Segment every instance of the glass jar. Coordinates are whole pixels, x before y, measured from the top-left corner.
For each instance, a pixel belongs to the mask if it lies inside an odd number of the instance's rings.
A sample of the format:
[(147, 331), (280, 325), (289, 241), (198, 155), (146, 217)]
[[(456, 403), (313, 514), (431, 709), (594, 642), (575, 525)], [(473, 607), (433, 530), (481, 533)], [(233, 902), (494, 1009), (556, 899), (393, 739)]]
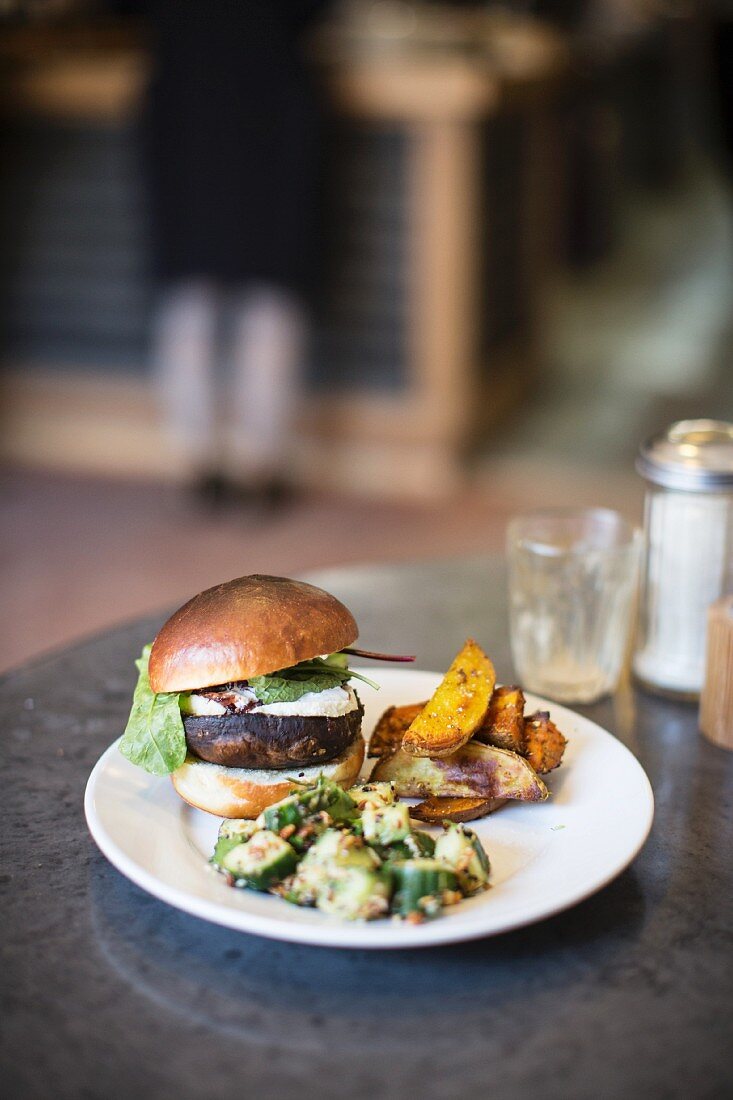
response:
[(695, 699), (700, 693), (704, 679), (706, 618), (709, 606), (720, 597), (733, 591), (733, 423), (705, 419), (680, 421), (642, 445), (636, 466), (649, 483), (645, 504), (645, 538), (638, 636), (633, 664), (635, 675), (644, 685), (662, 692)]

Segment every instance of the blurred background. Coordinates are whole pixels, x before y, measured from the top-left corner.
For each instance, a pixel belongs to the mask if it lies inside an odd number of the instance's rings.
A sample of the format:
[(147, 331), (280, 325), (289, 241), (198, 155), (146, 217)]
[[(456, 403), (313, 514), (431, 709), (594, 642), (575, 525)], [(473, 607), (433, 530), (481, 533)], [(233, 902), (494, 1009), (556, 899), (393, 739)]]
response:
[(338, 563), (499, 551), (509, 514), (538, 504), (606, 504), (638, 521), (644, 489), (632, 466), (640, 439), (682, 416), (733, 417), (733, 203), (733, 8), (721, 0), (550, 0), (452, 4), (402, 0), (153, 0), (149, 3), (0, 0), (0, 514), (2, 549), (0, 669), (126, 618), (183, 601), (202, 587), (251, 571), (295, 574)]

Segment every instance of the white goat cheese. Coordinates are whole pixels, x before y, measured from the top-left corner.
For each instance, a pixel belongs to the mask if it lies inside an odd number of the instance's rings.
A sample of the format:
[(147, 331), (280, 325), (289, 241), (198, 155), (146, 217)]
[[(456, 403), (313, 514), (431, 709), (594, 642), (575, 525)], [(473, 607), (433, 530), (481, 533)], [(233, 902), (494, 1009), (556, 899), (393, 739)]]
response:
[[(323, 691), (306, 693), (297, 700), (289, 702), (279, 702), (251, 707), (246, 713), (254, 714), (258, 713), (283, 716), (311, 716), (334, 717), (343, 716), (357, 709), (358, 704), (353, 689), (349, 686), (337, 686)], [(219, 716), (228, 713), (225, 707), (213, 699), (191, 692), (186, 703), (186, 712), (198, 716)], [(243, 703), (255, 702), (255, 695), (246, 689), (237, 689), (237, 696), (241, 698)]]
[(358, 704), (354, 693), (351, 687), (338, 686), (318, 692), (313, 692), (305, 694), (295, 701), (273, 703), (255, 707), (251, 713), (261, 713), (275, 715), (339, 717), (357, 709)]

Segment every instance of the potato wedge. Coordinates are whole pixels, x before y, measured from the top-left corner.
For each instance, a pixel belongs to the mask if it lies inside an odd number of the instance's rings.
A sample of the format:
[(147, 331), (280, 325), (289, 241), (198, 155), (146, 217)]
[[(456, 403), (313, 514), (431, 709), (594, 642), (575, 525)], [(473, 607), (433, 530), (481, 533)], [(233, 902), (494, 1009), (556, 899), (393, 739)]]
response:
[(389, 707), (381, 716), (369, 740), (368, 757), (379, 757), (397, 750), (401, 745), (404, 734), (415, 718), (427, 704), (421, 701), (420, 703)]
[(371, 779), (392, 782), (399, 796), (428, 798), (432, 796), (456, 798), (480, 797), (484, 799), (503, 798), (534, 802), (543, 801), (548, 795), (547, 788), (525, 759), (513, 753), (474, 741), (470, 741), (449, 756), (435, 759), (413, 756), (402, 749), (379, 760), (372, 771)]
[(522, 754), (524, 750), (524, 713), (525, 699), (522, 690), (515, 686), (501, 686), (494, 690), (485, 719), (475, 735), (476, 739), (484, 743)]
[(549, 712), (539, 711), (525, 719), (524, 756), (538, 774), (545, 774), (559, 766), (562, 760), (567, 740), (550, 719)]
[(480, 818), (494, 811), (504, 804), (505, 799), (461, 798), (451, 798), (431, 797), (415, 806), (410, 807), (410, 816), (424, 822), (435, 824), (439, 824), (446, 820), (458, 823), (466, 822)]
[(402, 749), (416, 757), (443, 757), (453, 753), (469, 740), (482, 723), (487, 711), (495, 683), (495, 673), (491, 661), (475, 642), (469, 639), (455, 658), (433, 696), (411, 724), (403, 737)]

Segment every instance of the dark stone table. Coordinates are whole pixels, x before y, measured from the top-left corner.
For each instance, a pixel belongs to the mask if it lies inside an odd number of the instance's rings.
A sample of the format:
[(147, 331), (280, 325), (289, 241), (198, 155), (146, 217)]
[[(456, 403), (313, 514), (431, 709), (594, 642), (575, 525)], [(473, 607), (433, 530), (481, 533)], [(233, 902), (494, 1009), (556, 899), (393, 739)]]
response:
[[(652, 780), (658, 814), (650, 839), (636, 863), (600, 894), (541, 924), (495, 938), (453, 947), (385, 954), (300, 947), (259, 939), (202, 922), (149, 897), (118, 874), (95, 849), (81, 813), (84, 785), (94, 761), (124, 727), (135, 675), (132, 663), (163, 617), (129, 625), (26, 666), (0, 682), (4, 726), (2, 736), (2, 1085), (5, 1098), (115, 1098), (308, 1098), (585, 1097), (719, 1097), (732, 1094), (733, 758), (697, 735), (695, 709), (630, 691), (583, 712), (617, 733), (639, 758)], [(511, 679), (505, 618), (505, 579), (499, 561), (472, 561), (333, 571), (315, 578), (349, 603), (360, 623), (363, 646), (417, 652), (421, 667), (444, 668), (467, 634), (474, 634), (495, 658), (500, 679)]]

